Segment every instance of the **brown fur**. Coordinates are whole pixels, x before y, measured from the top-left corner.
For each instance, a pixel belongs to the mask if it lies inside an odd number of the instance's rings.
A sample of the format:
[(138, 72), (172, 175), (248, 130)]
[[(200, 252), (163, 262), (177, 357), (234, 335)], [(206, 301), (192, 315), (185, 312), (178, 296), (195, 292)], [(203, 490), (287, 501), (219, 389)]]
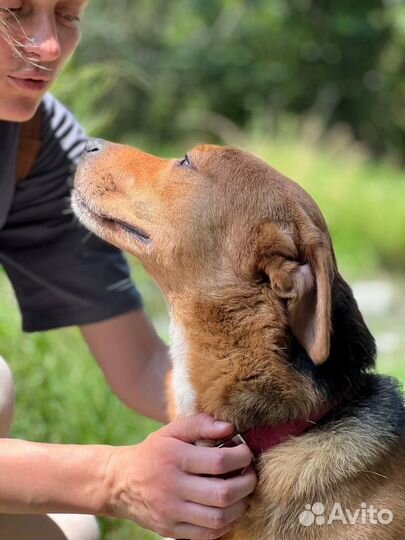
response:
[[(103, 143), (98, 152), (89, 153), (79, 165), (73, 202), (81, 221), (100, 236), (139, 257), (168, 299), (175, 328), (182, 328), (182, 338), (176, 337), (184, 351), (176, 354), (185, 355), (192, 393), (182, 390), (175, 367), (171, 388), (186, 394), (170, 399), (172, 415), (201, 411), (232, 422), (241, 432), (251, 427), (307, 418), (329, 402), (333, 410), (306, 434), (292, 438), (263, 454), (257, 461), (259, 483), (248, 512), (228, 538), (240, 540), (402, 540), (404, 536), (405, 468), (404, 416), (394, 384), (368, 373), (374, 362), (374, 344), (349, 289), (338, 272), (330, 236), (318, 207), (302, 188), (250, 154), (236, 149), (199, 145), (190, 154), (191, 167), (174, 160), (163, 160), (124, 146)], [(354, 512), (362, 503), (392, 510), (395, 519), (388, 526), (361, 522), (347, 526), (336, 520), (333, 524), (304, 527), (298, 520), (306, 504), (324, 503), (327, 517), (335, 501)], [(121, 227), (122, 222), (140, 230), (130, 233)]]

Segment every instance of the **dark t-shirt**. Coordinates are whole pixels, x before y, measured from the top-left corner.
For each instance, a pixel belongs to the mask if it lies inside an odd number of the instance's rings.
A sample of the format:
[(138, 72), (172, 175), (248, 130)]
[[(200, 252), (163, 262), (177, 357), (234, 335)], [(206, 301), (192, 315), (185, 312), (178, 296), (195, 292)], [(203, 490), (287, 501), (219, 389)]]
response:
[(24, 331), (39, 331), (63, 326), (78, 325), (100, 321), (141, 307), (141, 297), (130, 280), (128, 266), (120, 251), (99, 239), (80, 225), (70, 209), (70, 192), (73, 174), (85, 140), (83, 131), (72, 115), (52, 96), (47, 94), (41, 104), (42, 118), (41, 149), (27, 179), (16, 183), (16, 163), (19, 138), (19, 123), (0, 121), (0, 261), (13, 285), (21, 311)]

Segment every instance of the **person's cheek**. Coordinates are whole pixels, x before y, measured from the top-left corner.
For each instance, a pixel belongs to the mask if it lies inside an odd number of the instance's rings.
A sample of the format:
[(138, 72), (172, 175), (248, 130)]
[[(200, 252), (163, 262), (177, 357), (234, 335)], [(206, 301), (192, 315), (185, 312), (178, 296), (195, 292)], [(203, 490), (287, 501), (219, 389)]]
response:
[(61, 60), (62, 66), (70, 57), (74, 52), (78, 45), (80, 40), (80, 29), (71, 30), (73, 29), (63, 29), (60, 34), (60, 40), (62, 49)]
[(5, 68), (9, 67), (13, 60), (13, 58), (15, 62), (15, 53), (13, 53), (12, 47), (11, 47), (9, 42), (7, 42), (6, 38), (1, 36), (1, 31), (0, 33), (0, 68), (2, 72)]

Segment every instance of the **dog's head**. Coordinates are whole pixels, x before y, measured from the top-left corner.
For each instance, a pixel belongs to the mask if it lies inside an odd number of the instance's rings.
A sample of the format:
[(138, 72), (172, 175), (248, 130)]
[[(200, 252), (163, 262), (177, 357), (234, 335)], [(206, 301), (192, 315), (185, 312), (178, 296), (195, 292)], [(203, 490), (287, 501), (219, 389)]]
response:
[(209, 296), (216, 295), (222, 288), (237, 287), (247, 283), (253, 287), (267, 287), (269, 301), (285, 311), (289, 327), (314, 364), (322, 364), (329, 357), (332, 328), (332, 298), (338, 274), (330, 237), (324, 220), (315, 202), (301, 187), (253, 155), (235, 148), (200, 144), (181, 159), (161, 159), (129, 147), (90, 139), (78, 169), (73, 197), (73, 207), (84, 224), (101, 237), (138, 257), (158, 283), (170, 302), (198, 291)]

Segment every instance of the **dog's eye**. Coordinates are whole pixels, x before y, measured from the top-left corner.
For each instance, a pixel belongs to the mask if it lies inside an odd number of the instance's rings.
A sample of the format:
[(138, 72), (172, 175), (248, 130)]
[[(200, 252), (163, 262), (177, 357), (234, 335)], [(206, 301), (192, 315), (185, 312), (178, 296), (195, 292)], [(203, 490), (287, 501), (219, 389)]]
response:
[(191, 163), (190, 162), (187, 153), (178, 163), (179, 166), (192, 167)]

